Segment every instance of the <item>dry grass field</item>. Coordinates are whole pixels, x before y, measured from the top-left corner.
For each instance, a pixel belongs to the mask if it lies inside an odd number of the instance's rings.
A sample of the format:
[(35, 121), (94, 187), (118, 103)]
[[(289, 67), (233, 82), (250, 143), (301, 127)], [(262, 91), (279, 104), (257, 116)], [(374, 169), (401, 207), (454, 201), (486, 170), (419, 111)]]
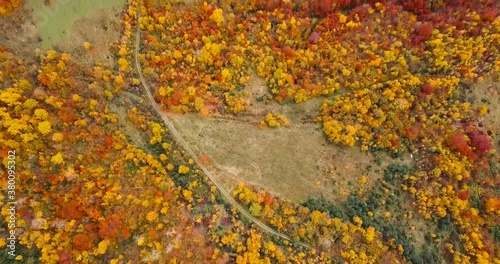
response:
[[(492, 140), (493, 145), (497, 153), (500, 153), (500, 82), (489, 79), (479, 83), (470, 85), (464, 94), (468, 100), (472, 102), (472, 104), (477, 106), (486, 105), (489, 111), (484, 116), (478, 125), (484, 128)], [(495, 168), (500, 168), (500, 155), (494, 155), (493, 158), (496, 165)], [(496, 171), (496, 176), (500, 175), (500, 171)]]
[[(121, 34), (121, 28), (120, 23), (122, 7), (97, 9), (90, 15), (76, 19), (69, 31), (55, 31), (51, 32), (52, 36), (47, 36), (54, 40), (44, 40), (51, 43), (51, 48), (60, 52), (64, 52), (72, 55), (76, 61), (92, 65), (98, 62), (103, 62), (113, 66), (115, 60), (110, 49), (111, 45), (118, 40)], [(1, 45), (21, 57), (27, 59), (36, 59), (37, 54), (34, 50), (42, 49), (43, 37), (40, 30), (43, 25), (39, 25), (42, 16), (36, 13), (37, 9), (41, 4), (34, 1), (30, 1), (25, 4), (21, 10), (0, 20), (0, 31), (2, 35)], [(61, 7), (54, 8), (54, 16), (59, 12), (66, 12), (66, 7), (63, 3)], [(89, 42), (93, 44), (93, 47), (90, 51), (86, 51), (83, 46), (83, 42)], [(51, 16), (46, 14), (45, 19), (51, 19)], [(51, 2), (52, 6), (57, 2)], [(63, 20), (58, 23), (65, 23)], [(57, 16), (52, 19), (58, 19)]]
[[(64, 51), (70, 54), (78, 61), (91, 65), (95, 64), (97, 62), (103, 62), (109, 64), (112, 68), (116, 62), (110, 49), (112, 44), (119, 40), (121, 28), (119, 23), (121, 16), (122, 8), (113, 8), (111, 9), (104, 9), (96, 11), (95, 13), (88, 17), (77, 20), (73, 26), (71, 31), (66, 35), (55, 45), (55, 49)], [(92, 48), (88, 51), (84, 50), (83, 43), (88, 42), (92, 44)]]
[[(224, 115), (217, 117), (201, 117), (195, 114), (171, 115), (178, 128), (194, 148), (198, 150), (199, 155), (207, 155), (213, 163), (219, 165), (218, 173), (224, 182), (224, 177), (232, 178), (227, 182), (227, 188), (231, 189), (239, 182), (249, 183), (266, 189), (284, 198), (299, 202), (311, 197), (321, 196), (335, 203), (342, 202), (352, 190), (357, 190), (361, 176), (366, 176), (368, 180), (366, 184), (367, 188), (382, 175), (383, 169), (388, 163), (412, 163), (409, 155), (395, 160), (386, 153), (363, 152), (359, 148), (342, 146), (328, 142), (322, 131), (320, 124), (315, 122), (312, 117), (317, 115), (323, 99), (313, 99), (301, 104), (279, 104), (273, 101), (259, 102), (254, 99), (265, 95), (267, 91), (260, 80), (254, 76), (248, 86), (250, 106), (247, 112), (240, 116)], [(283, 113), (291, 122), (290, 127), (261, 129), (256, 125), (269, 112)]]
[(35, 55), (34, 51), (41, 46), (41, 40), (38, 35), (35, 23), (31, 18), (29, 9), (22, 7), (24, 8), (15, 13), (6, 17), (0, 18), (0, 31), (2, 34), (0, 45), (10, 51), (27, 60), (34, 59)]

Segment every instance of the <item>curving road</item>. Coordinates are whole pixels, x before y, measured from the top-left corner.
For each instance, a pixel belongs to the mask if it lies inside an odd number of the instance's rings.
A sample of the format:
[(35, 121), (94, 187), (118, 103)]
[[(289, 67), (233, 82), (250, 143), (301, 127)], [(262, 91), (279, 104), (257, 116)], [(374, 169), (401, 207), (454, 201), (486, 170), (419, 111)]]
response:
[(297, 245), (298, 245), (311, 249), (314, 247), (302, 242), (295, 242), (288, 236), (275, 230), (250, 214), (247, 210), (234, 199), (229, 192), (224, 189), (224, 188), (214, 176), (200, 161), (197, 156), (188, 143), (177, 130), (169, 118), (160, 108), (154, 99), (149, 86), (144, 77), (138, 55), (140, 48), (140, 22), (139, 22), (141, 14), (141, 2), (140, 0), (137, 12), (136, 38), (134, 54), (136, 70), (139, 76), (139, 78), (144, 89), (145, 94), (151, 105), (156, 112), (161, 118), (178, 144), (186, 151), (199, 167), (218, 189), (226, 200), (228, 202), (235, 206), (241, 214), (263, 230), (273, 235), (289, 241)]

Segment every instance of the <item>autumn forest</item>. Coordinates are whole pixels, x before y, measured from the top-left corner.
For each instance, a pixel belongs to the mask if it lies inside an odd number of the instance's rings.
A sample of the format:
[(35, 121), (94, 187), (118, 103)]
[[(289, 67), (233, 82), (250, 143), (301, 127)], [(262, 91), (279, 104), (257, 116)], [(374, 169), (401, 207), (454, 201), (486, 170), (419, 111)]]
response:
[[(165, 0), (131, 0), (97, 22), (111, 21), (102, 39), (68, 37), (68, 44), (45, 49), (29, 42), (15, 43), (0, 36), (0, 144), (1, 171), (0, 263), (437, 263), (500, 263), (500, 47), (500, 2), (493, 0), (365, 0), (217, 0), (195, 1)], [(294, 135), (300, 129), (321, 134), (317, 142), (308, 141), (307, 133), (287, 142), (304, 141), (328, 157), (357, 152), (341, 162), (308, 161), (313, 154), (300, 149), (293, 153), (280, 153), (289, 163), (266, 162), (262, 153), (238, 153), (235, 145), (223, 148), (210, 140), (210, 134), (182, 128), (180, 120), (190, 117), (215, 125), (240, 128), (253, 135)], [(0, 29), (3, 36), (12, 23), (33, 24), (27, 0), (0, 0)], [(301, 183), (310, 179), (272, 167), (306, 166), (310, 162), (316, 171), (312, 173), (320, 192)], [(257, 136), (254, 143), (266, 150), (282, 144)], [(338, 168), (355, 167), (362, 154), (373, 158), (366, 167), (343, 170)], [(289, 183), (291, 192), (307, 191), (307, 198), (296, 198), (279, 187)], [(220, 142), (242, 142), (246, 139), (222, 133)], [(50, 8), (67, 1), (51, 0), (43, 3)], [(249, 178), (240, 177), (247, 166), (252, 168)], [(214, 151), (204, 151), (202, 140)]]

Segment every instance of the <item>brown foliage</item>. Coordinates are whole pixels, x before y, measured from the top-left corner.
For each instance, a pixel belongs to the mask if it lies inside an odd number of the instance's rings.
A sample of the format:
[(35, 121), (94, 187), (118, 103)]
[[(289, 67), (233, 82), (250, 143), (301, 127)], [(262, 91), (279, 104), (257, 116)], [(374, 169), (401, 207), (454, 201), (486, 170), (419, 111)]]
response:
[(73, 249), (79, 250), (82, 251), (88, 250), (93, 246), (93, 242), (95, 238), (95, 237), (89, 234), (83, 233), (79, 234), (76, 234), (73, 238)]
[(424, 83), (421, 87), (421, 92), (426, 95), (430, 95), (433, 94), (434, 91), (434, 87), (430, 84), (428, 83)]
[(122, 222), (120, 218), (117, 214), (112, 214), (108, 216), (104, 220), (99, 223), (99, 228), (98, 235), (103, 238), (111, 241), (115, 240), (119, 238), (124, 239), (128, 239), (126, 238), (130, 237), (130, 232), (125, 226)]
[(79, 202), (75, 201), (70, 201), (68, 202), (64, 202), (60, 203), (60, 209), (56, 212), (56, 216), (60, 218), (68, 220), (77, 219), (81, 219), (85, 214), (80, 205)]

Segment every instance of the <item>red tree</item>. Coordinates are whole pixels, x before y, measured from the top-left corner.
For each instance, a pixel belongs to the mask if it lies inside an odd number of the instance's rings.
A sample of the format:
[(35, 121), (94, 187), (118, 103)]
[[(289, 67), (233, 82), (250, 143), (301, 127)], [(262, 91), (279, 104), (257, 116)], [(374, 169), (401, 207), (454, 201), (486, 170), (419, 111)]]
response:
[(448, 137), (447, 142), (451, 149), (456, 151), (458, 152), (462, 155), (468, 157), (469, 159), (473, 159), (478, 158), (476, 154), (472, 152), (468, 144), (466, 136), (461, 132), (457, 131)]
[(491, 149), (492, 145), (491, 143), (485, 134), (478, 132), (474, 132), (471, 136), (471, 140), (470, 145), (475, 149), (477, 154), (484, 154), (488, 152)]

